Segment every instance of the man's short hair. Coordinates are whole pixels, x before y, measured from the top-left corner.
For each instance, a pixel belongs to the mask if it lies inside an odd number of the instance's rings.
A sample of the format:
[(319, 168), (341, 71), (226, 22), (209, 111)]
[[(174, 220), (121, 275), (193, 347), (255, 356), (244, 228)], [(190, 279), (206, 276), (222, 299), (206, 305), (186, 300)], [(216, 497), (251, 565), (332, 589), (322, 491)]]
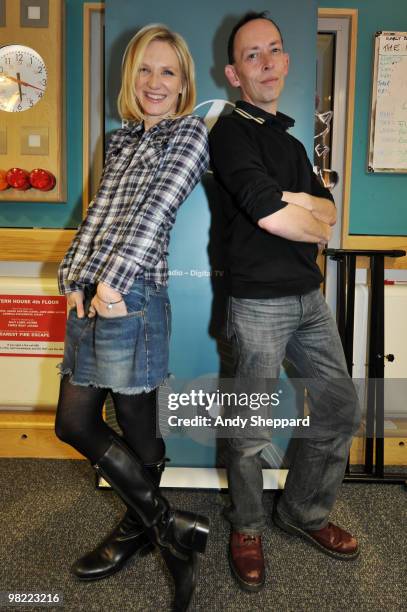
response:
[(268, 21), (274, 25), (279, 33), (283, 44), (283, 38), (279, 27), (269, 16), (269, 12), (267, 11), (258, 12), (250, 11), (243, 16), (236, 24), (233, 28), (229, 36), (227, 49), (228, 55), (228, 60), (229, 64), (233, 64), (235, 60), (234, 55), (234, 41), (237, 33), (240, 28), (251, 21), (258, 19), (264, 19)]

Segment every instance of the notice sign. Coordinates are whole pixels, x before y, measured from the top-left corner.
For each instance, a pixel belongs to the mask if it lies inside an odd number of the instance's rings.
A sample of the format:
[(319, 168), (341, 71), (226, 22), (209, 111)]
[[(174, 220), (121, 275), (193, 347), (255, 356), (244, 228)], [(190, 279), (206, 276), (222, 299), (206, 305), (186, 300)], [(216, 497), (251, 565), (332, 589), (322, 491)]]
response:
[(55, 357), (62, 357), (66, 322), (66, 298), (62, 296), (26, 295), (0, 295), (0, 356)]

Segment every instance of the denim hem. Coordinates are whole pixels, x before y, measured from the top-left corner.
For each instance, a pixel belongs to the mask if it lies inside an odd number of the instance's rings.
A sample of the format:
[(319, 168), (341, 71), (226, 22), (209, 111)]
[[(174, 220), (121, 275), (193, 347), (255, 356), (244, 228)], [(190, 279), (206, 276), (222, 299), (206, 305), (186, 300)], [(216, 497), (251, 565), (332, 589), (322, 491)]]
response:
[(316, 526), (314, 525), (310, 526), (308, 525), (300, 524), (292, 519), (286, 512), (283, 511), (282, 512), (278, 506), (275, 511), (278, 514), (282, 521), (292, 525), (304, 531), (317, 530), (322, 529), (328, 525), (328, 519), (325, 519), (322, 524)]
[(265, 531), (266, 525), (256, 528), (245, 527), (232, 524), (232, 530), (239, 533), (252, 536), (257, 536), (261, 535)]
[(125, 395), (134, 395), (144, 393), (148, 393), (161, 386), (168, 380), (168, 375), (156, 383), (155, 385), (149, 386), (123, 387), (125, 388), (112, 387), (94, 382), (95, 381), (79, 382), (74, 380), (72, 370), (68, 368), (62, 368), (62, 364), (58, 364), (57, 366), (60, 371), (59, 374), (62, 377), (69, 374), (69, 381), (72, 385), (77, 386), (91, 387), (104, 389), (108, 389), (115, 393), (119, 393)]

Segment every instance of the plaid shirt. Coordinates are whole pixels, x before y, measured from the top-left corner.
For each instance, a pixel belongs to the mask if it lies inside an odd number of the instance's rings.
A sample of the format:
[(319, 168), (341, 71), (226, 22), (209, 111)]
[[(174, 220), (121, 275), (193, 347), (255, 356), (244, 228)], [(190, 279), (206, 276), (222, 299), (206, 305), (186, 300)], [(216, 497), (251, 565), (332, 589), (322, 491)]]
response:
[(89, 206), (89, 210), (59, 268), (58, 278), (60, 293), (66, 293), (80, 289), (86, 284), (104, 282), (122, 294), (127, 294), (136, 278), (142, 276), (159, 284), (166, 284), (168, 277), (167, 257), (168, 253), (169, 233), (175, 221), (178, 208), (190, 193), (208, 167), (209, 162), (207, 132), (204, 122), (198, 117), (189, 115), (175, 119), (166, 119), (144, 133), (141, 123), (117, 130), (110, 140), (101, 182), (97, 194)]

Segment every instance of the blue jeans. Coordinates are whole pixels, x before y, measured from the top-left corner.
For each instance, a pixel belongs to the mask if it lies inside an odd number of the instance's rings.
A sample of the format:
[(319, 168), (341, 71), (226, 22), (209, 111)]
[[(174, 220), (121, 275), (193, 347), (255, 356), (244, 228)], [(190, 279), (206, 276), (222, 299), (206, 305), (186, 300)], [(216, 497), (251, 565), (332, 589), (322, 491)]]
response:
[[(77, 318), (76, 309), (71, 309), (67, 322), (63, 363), (60, 368), (62, 374), (69, 374), (72, 384), (108, 388), (118, 393), (131, 395), (150, 391), (160, 385), (168, 376), (169, 343), (171, 327), (171, 308), (166, 287), (138, 278), (132, 286), (129, 293), (122, 296), (127, 308), (127, 315), (112, 318), (98, 315), (93, 318)], [(95, 286), (86, 286), (85, 291), (85, 313), (96, 290)]]
[[(297, 440), (297, 451), (289, 471), (283, 494), (277, 507), (280, 517), (304, 529), (320, 529), (326, 525), (345, 471), (351, 440), (360, 423), (360, 408), (354, 384), (348, 374), (341, 342), (335, 321), (320, 291), (315, 290), (305, 295), (266, 299), (231, 298), (231, 330), (236, 338), (238, 350), (237, 387), (240, 379), (250, 380), (255, 391), (255, 379), (275, 379), (279, 377), (281, 364), (285, 358), (293, 364), (301, 378), (306, 379), (311, 421), (315, 435)], [(227, 516), (235, 530), (256, 536), (264, 529), (266, 520), (262, 499), (263, 485), (260, 455), (271, 439), (271, 428), (256, 428), (247, 436), (240, 436), (228, 440), (228, 458), (227, 462), (229, 489), (232, 504)]]

